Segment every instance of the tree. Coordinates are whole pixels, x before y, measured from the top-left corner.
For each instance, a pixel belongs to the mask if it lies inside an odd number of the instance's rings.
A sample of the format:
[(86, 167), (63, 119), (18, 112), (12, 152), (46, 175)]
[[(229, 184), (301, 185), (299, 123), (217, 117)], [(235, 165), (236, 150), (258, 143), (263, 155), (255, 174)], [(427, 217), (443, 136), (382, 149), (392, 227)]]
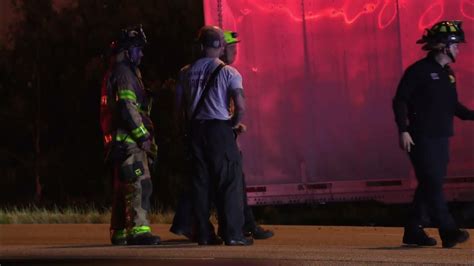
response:
[[(190, 47), (203, 20), (201, 2), (190, 0), (173, 1), (121, 0), (80, 0), (60, 10), (54, 7), (51, 0), (13, 0), (14, 6), (20, 17), (9, 32), (13, 47), (0, 49), (0, 71), (0, 85), (1, 93), (0, 120), (8, 125), (8, 130), (0, 134), (9, 141), (0, 152), (0, 157), (17, 171), (16, 179), (23, 181), (15, 187), (2, 186), (11, 200), (36, 198), (38, 200), (58, 202), (78, 201), (105, 201), (104, 185), (109, 183), (103, 178), (105, 172), (102, 160), (102, 138), (98, 121), (101, 78), (107, 67), (107, 52), (109, 43), (116, 37), (120, 29), (128, 25), (143, 23), (150, 45), (145, 49), (144, 72), (145, 84), (155, 86), (159, 92), (164, 80), (175, 77), (180, 67), (189, 62), (191, 57)], [(166, 194), (168, 190), (161, 187), (173, 187), (175, 182), (167, 176), (155, 176), (159, 181), (161, 194), (154, 193), (160, 203), (172, 204), (174, 195)], [(159, 126), (158, 139), (174, 139), (166, 135), (173, 134), (169, 129), (160, 125), (169, 125), (172, 116), (162, 112), (169, 112), (169, 107), (154, 110), (163, 121), (155, 121)], [(33, 183), (35, 188), (26, 190), (28, 195), (14, 193), (22, 186), (32, 187)], [(166, 159), (171, 165), (161, 165), (171, 170), (181, 163)], [(163, 97), (173, 97), (168, 93), (157, 93)], [(174, 145), (168, 141), (162, 141), (163, 145)], [(158, 104), (164, 99), (157, 99)], [(166, 174), (170, 171), (159, 171)]]

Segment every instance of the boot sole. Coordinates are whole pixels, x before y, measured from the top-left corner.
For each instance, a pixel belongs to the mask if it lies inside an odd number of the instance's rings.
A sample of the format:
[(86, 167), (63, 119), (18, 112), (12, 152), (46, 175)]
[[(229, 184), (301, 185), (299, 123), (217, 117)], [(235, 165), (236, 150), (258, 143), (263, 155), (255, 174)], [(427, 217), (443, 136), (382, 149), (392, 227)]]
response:
[(451, 242), (448, 244), (443, 243), (442, 246), (444, 248), (451, 248), (457, 245), (457, 244), (461, 244), (467, 242), (469, 240), (470, 236), (466, 236), (468, 237), (465, 237), (461, 239), (459, 239), (455, 241)]

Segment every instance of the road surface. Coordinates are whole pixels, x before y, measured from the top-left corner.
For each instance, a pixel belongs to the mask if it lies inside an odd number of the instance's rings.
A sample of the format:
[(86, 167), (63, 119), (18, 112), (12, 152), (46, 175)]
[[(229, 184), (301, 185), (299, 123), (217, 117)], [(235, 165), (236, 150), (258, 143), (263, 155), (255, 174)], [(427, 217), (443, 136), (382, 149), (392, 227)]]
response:
[[(161, 236), (163, 244), (159, 246), (110, 246), (108, 239), (108, 224), (57, 224), (53, 225), (0, 225), (0, 265), (86, 265), (90, 266), (103, 265), (247, 265), (398, 265), (414, 264), (433, 265), (474, 265), (474, 243), (472, 239), (468, 242), (451, 249), (444, 249), (440, 246), (425, 248), (416, 248), (401, 246), (403, 228), (367, 227), (298, 226), (264, 226), (275, 231), (275, 237), (267, 240), (257, 240), (254, 245), (249, 247), (201, 246), (188, 242), (185, 238), (168, 233), (169, 225), (152, 225), (153, 231)], [(440, 242), (436, 229), (427, 229), (428, 233)], [(474, 236), (474, 230), (470, 229), (470, 233)]]

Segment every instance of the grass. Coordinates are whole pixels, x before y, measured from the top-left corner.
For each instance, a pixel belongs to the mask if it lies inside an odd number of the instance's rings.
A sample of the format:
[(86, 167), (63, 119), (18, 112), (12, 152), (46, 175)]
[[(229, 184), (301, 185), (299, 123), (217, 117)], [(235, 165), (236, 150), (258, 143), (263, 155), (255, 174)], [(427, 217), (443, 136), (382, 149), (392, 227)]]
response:
[[(99, 210), (95, 208), (87, 208), (89, 209), (72, 207), (60, 208), (56, 207), (50, 208), (45, 208), (34, 206), (29, 206), (27, 207), (12, 207), (0, 209), (0, 224), (55, 224), (59, 223), (64, 224), (87, 223), (98, 224), (106, 224), (110, 222), (111, 213), (110, 210)], [(153, 212), (149, 214), (150, 223), (162, 223), (167, 224), (171, 223), (175, 212), (168, 211), (163, 212)]]
[[(407, 204), (389, 205), (373, 202), (358, 202), (356, 203), (333, 203), (321, 205), (291, 205), (269, 206), (254, 206), (252, 210), (258, 223), (265, 224), (308, 225), (340, 225), (363, 226), (403, 226), (409, 206)], [(101, 224), (109, 224), (111, 215), (110, 208), (102, 208), (89, 205), (80, 205), (83, 207), (59, 207), (55, 206), (49, 207), (40, 207), (33, 205), (20, 206), (13, 206), (0, 208), (0, 224), (53, 224), (57, 223), (66, 224), (82, 223)], [(466, 228), (474, 228), (474, 202), (467, 203), (450, 203), (450, 210), (459, 226)], [(174, 216), (174, 210), (154, 210), (149, 214), (150, 224), (171, 224)], [(211, 222), (218, 223), (214, 211), (211, 216)]]

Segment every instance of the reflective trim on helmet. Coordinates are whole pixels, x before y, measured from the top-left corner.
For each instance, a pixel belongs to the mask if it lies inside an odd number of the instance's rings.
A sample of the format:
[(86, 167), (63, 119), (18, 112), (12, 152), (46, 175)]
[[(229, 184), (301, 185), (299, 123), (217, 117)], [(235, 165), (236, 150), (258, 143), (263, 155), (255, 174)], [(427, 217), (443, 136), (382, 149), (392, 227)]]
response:
[(148, 134), (148, 131), (144, 125), (145, 124), (141, 124), (139, 127), (132, 130), (132, 134), (135, 139), (138, 139)]
[(151, 233), (151, 228), (148, 226), (135, 226), (137, 227), (133, 227), (129, 232), (129, 235), (133, 236), (145, 233)]
[(127, 100), (136, 101), (137, 99), (135, 92), (133, 90), (125, 89), (119, 89), (118, 94), (119, 99), (123, 100)]

